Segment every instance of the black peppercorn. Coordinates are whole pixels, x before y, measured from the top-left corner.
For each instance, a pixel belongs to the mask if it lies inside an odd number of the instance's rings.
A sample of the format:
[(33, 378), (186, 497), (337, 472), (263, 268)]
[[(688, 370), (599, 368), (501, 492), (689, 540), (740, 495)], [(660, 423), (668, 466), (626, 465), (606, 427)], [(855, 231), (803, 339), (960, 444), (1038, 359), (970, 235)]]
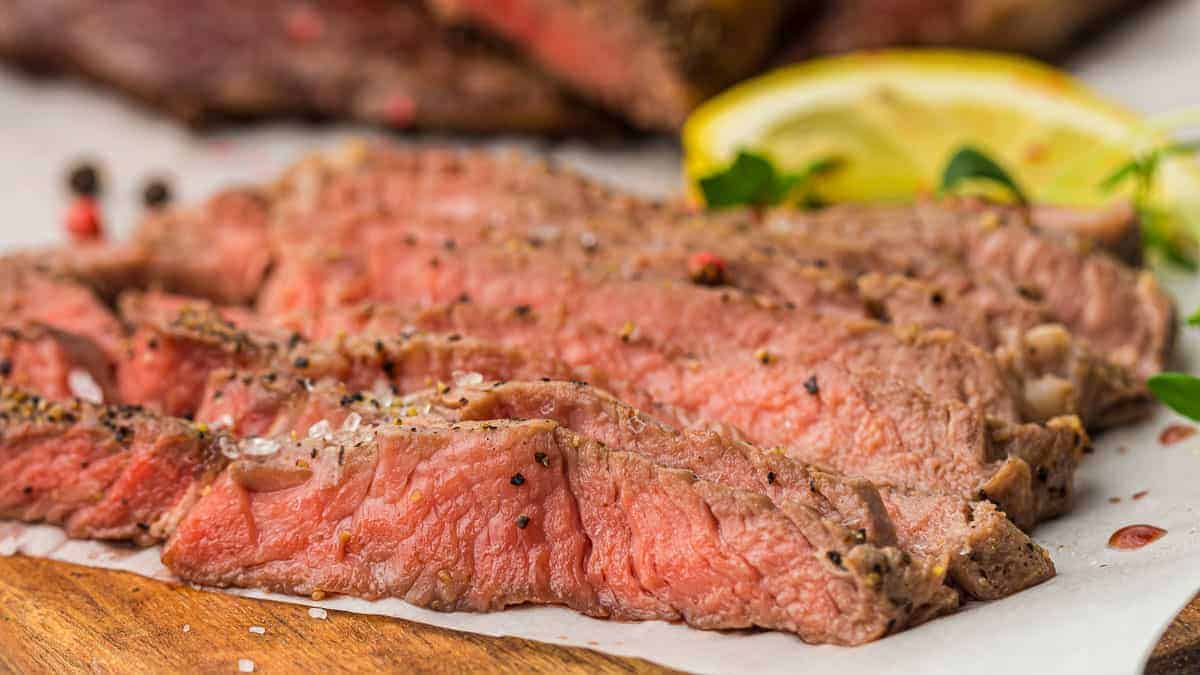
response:
[(85, 162), (77, 165), (70, 170), (68, 177), (68, 185), (72, 193), (78, 196), (95, 197), (100, 191), (100, 183), (99, 174), (94, 165)]
[(158, 208), (163, 206), (170, 202), (172, 197), (171, 191), (169, 186), (164, 180), (155, 178), (147, 182), (143, 189), (142, 196), (143, 204), (148, 208)]
[(525, 529), (530, 521), (529, 517), (525, 515), (521, 515), (516, 519), (516, 524), (519, 529)]
[(524, 484), (525, 480), (524, 476), (520, 473), (516, 473), (510, 478), (510, 483), (515, 486), (520, 486)]
[(814, 375), (808, 378), (804, 383), (804, 387), (809, 394), (814, 395), (819, 394), (819, 387), (816, 376)]

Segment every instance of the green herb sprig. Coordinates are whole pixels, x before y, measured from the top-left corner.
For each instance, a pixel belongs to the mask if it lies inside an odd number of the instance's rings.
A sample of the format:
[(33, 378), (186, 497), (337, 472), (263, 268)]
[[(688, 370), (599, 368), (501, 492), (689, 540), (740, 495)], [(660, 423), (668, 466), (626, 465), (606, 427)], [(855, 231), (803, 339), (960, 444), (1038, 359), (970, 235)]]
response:
[(948, 193), (959, 189), (966, 183), (977, 181), (986, 181), (997, 185), (1008, 191), (1019, 204), (1024, 205), (1029, 204), (1025, 193), (1018, 184), (1002, 166), (979, 149), (972, 146), (961, 146), (951, 157), (944, 168), (941, 181), (941, 192)]
[(1107, 192), (1112, 192), (1129, 183), (1133, 183), (1132, 203), (1142, 223), (1143, 246), (1148, 250), (1156, 251), (1168, 262), (1191, 272), (1200, 270), (1194, 250), (1196, 246), (1193, 238), (1171, 223), (1172, 217), (1170, 213), (1154, 205), (1153, 192), (1160, 167), (1163, 161), (1172, 157), (1192, 155), (1200, 150), (1200, 141), (1172, 143), (1143, 152), (1115, 170), (1100, 183), (1100, 188)]
[[(740, 206), (766, 206), (780, 204), (787, 200), (800, 188), (810, 183), (813, 178), (830, 173), (842, 165), (838, 158), (823, 158), (812, 162), (799, 172), (784, 172), (777, 168), (766, 156), (742, 149), (728, 167), (700, 179), (699, 186), (708, 209), (722, 209)], [(811, 193), (805, 196), (805, 202), (812, 200)]]

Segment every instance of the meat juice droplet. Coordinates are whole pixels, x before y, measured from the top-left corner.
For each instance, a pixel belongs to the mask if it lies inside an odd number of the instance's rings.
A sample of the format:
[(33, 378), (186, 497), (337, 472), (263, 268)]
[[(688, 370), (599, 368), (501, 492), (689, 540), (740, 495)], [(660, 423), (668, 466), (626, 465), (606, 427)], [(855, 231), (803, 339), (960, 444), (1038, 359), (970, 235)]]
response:
[(1159, 442), (1164, 445), (1171, 445), (1187, 439), (1197, 433), (1196, 427), (1188, 425), (1178, 424), (1174, 424), (1165, 428), (1161, 433), (1159, 437)]
[(1114, 532), (1110, 537), (1108, 544), (1110, 548), (1122, 550), (1132, 550), (1141, 548), (1159, 539), (1167, 534), (1166, 530), (1155, 526), (1143, 524), (1136, 524), (1123, 527)]

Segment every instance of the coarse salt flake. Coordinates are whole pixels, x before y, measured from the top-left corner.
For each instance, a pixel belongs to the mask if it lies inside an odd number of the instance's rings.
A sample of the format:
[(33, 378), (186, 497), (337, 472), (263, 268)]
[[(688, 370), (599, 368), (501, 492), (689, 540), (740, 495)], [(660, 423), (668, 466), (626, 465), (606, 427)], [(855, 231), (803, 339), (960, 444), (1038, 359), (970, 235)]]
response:
[(483, 374), (476, 372), (469, 372), (467, 373), (456, 373), (455, 382), (457, 387), (473, 386), (483, 383), (484, 379)]
[(98, 404), (103, 402), (103, 393), (95, 379), (86, 371), (79, 369), (72, 369), (68, 374), (68, 386), (73, 396), (82, 400)]
[(254, 672), (256, 667), (253, 660), (245, 658), (238, 659), (238, 668), (239, 672), (247, 673)]
[(310, 426), (307, 433), (309, 438), (327, 440), (332, 437), (332, 428), (328, 420), (323, 419)]
[(317, 607), (313, 607), (308, 609), (308, 613), (311, 618), (316, 619), (323, 620), (327, 619), (328, 615), (327, 611), (325, 609)]
[(249, 626), (249, 632), (258, 635), (263, 635), (266, 633), (266, 629), (261, 626)]
[(362, 421), (362, 417), (356, 412), (352, 412), (345, 419), (342, 426), (342, 431), (347, 432), (353, 432), (358, 429)]
[(271, 439), (256, 437), (250, 437), (243, 442), (242, 453), (248, 456), (257, 457), (269, 456), (276, 453), (280, 448), (280, 444), (276, 441)]

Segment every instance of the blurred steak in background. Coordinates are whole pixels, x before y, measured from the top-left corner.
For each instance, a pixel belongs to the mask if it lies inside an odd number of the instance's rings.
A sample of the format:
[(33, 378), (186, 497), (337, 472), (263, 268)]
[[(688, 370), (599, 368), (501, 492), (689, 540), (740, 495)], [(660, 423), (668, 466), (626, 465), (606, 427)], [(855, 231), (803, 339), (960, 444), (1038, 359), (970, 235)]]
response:
[(1053, 55), (1081, 36), (1081, 32), (1120, 9), (1149, 4), (1148, 0), (836, 0), (824, 2), (820, 11), (802, 16), (797, 22), (787, 57), (797, 60), (819, 54), (905, 45), (968, 47), (1022, 52), (1045, 56)]
[(548, 79), (461, 31), (442, 30), (416, 0), (326, 0), (320, 3), (279, 0), (0, 0), (0, 55), (42, 69), (79, 73), (119, 87), (192, 123), (213, 116), (252, 117), (277, 113), (352, 118), (391, 126), (473, 131), (579, 131), (599, 123), (599, 117), (577, 104)]
[(904, 45), (936, 45), (1001, 49), (1045, 55), (1059, 52), (1090, 26), (1122, 9), (1147, 4), (1146, 0), (496, 0), (197, 0), (0, 0), (0, 57), (42, 69), (75, 72), (114, 85), (193, 123), (217, 116), (307, 115), (367, 121), (397, 128), (568, 133), (618, 126), (588, 105), (595, 105), (646, 131), (674, 131), (699, 102), (778, 59), (788, 61), (825, 53)]
[(773, 47), (780, 22), (793, 0), (464, 0), (428, 0), (435, 12), (450, 21), (484, 28), (506, 38), (549, 73), (574, 87), (584, 96), (628, 117), (636, 126), (658, 129), (676, 129), (697, 103), (760, 68)]

